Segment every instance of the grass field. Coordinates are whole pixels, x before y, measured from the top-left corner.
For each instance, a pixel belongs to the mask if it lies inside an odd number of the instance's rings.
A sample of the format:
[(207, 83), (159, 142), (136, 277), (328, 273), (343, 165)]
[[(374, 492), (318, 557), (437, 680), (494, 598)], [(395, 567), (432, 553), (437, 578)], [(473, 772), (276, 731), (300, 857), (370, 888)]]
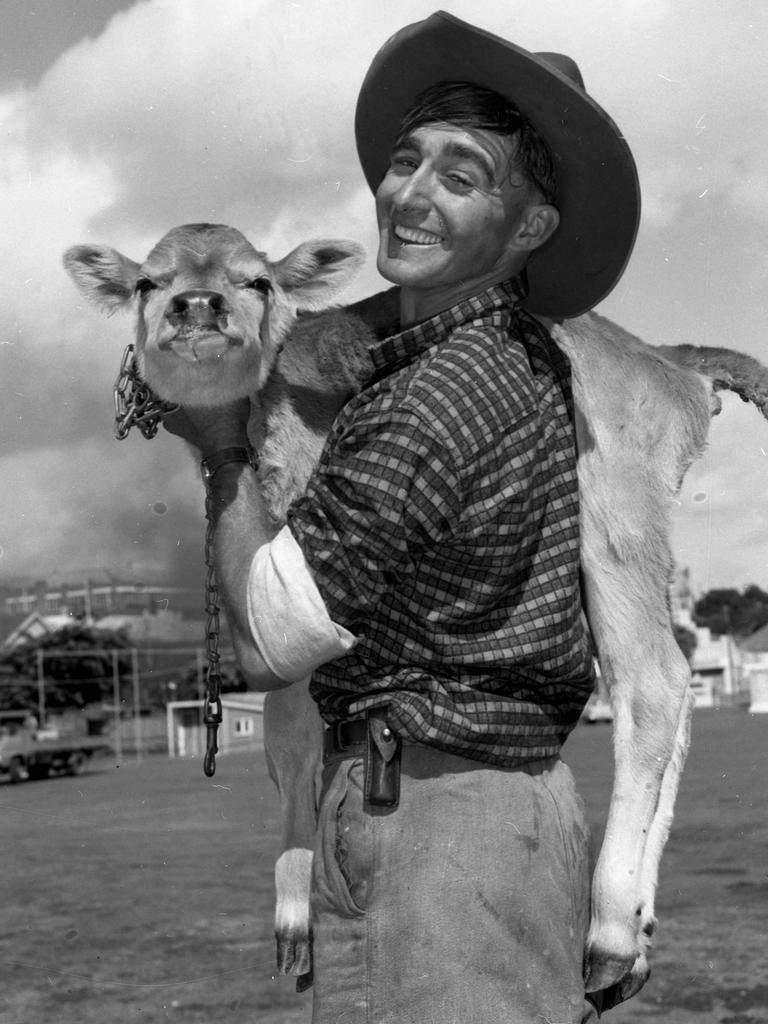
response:
[[(118, 766), (105, 761), (81, 777), (0, 787), (3, 917), (0, 950), (0, 1024), (120, 1024), (174, 1021), (184, 1024), (304, 1024), (309, 1020), (310, 995), (296, 995), (291, 981), (273, 976), (272, 919), (272, 866), (277, 847), (277, 801), (260, 755), (221, 758), (214, 780), (206, 780), (198, 763), (154, 758)], [(768, 1021), (768, 717), (733, 711), (695, 714), (692, 749), (679, 800), (677, 818), (663, 866), (658, 905), (660, 925), (650, 982), (637, 998), (603, 1017), (611, 1024), (754, 1024)], [(564, 749), (587, 803), (597, 847), (610, 789), (610, 727), (581, 725)]]

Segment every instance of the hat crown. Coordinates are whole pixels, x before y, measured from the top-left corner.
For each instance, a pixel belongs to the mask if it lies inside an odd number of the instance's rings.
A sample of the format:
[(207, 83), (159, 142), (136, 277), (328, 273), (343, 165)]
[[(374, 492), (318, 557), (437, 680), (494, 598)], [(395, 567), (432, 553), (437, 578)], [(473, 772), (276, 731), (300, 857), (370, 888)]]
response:
[(546, 63), (566, 77), (575, 84), (582, 90), (586, 92), (584, 81), (579, 68), (575, 61), (567, 55), (555, 52), (541, 51), (533, 55)]

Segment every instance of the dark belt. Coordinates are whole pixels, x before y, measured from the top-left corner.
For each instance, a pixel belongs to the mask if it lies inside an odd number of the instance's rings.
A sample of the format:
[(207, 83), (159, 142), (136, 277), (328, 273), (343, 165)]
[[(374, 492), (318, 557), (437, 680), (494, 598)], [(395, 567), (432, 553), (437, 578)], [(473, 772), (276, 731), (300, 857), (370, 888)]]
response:
[(401, 741), (394, 729), (390, 726), (385, 709), (373, 709), (363, 718), (341, 721), (326, 728), (324, 738), (324, 755), (326, 760), (334, 756), (363, 757), (365, 764), (364, 798), (370, 804), (395, 808), (399, 800)]
[(337, 754), (346, 754), (350, 756), (363, 755), (367, 745), (368, 729), (368, 717), (357, 719), (341, 721), (332, 724), (325, 729), (324, 736), (324, 751), (326, 756)]

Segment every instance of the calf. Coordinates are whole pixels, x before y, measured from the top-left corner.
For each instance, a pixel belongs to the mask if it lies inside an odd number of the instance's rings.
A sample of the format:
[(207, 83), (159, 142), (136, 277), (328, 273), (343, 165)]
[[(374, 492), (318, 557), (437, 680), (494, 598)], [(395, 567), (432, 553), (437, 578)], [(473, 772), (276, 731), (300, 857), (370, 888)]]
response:
[[(768, 374), (756, 361), (729, 351), (686, 347), (652, 348), (595, 313), (548, 327), (572, 364), (580, 491), (582, 562), (587, 616), (614, 710), (614, 783), (605, 837), (593, 878), (592, 918), (587, 942), (586, 981), (588, 991), (607, 991), (605, 1004), (635, 993), (648, 977), (647, 951), (655, 925), (654, 900), (660, 858), (668, 835), (679, 781), (688, 746), (691, 699), (689, 667), (674, 638), (667, 606), (671, 573), (670, 506), (688, 468), (703, 450), (711, 416), (720, 410), (716, 390), (730, 388), (768, 413)], [(363, 258), (359, 247), (350, 242), (310, 242), (273, 264), (238, 232), (222, 226), (192, 225), (170, 231), (141, 266), (103, 246), (77, 246), (65, 253), (65, 266), (84, 295), (108, 311), (133, 305), (138, 308), (136, 347), (139, 370), (160, 398), (188, 405), (213, 405), (247, 394), (252, 400), (251, 438), (260, 455), (259, 478), (272, 521), (261, 523), (265, 541), (275, 533), (291, 501), (301, 493), (338, 409), (361, 387), (370, 371), (368, 344), (397, 325), (397, 298), (394, 290), (342, 311), (316, 312), (348, 281)], [(276, 865), (278, 966), (305, 987), (311, 979), (311, 936), (308, 904), (322, 725), (305, 687), (297, 685), (269, 694), (265, 709), (265, 743), (270, 772), (282, 796), (282, 852)]]

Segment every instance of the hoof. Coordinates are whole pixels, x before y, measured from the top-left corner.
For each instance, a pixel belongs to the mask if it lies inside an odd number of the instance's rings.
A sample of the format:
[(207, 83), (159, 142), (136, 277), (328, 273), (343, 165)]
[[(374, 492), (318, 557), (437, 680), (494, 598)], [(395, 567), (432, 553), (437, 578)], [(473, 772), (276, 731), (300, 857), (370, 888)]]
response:
[(277, 969), (279, 973), (284, 974), (296, 975), (300, 979), (308, 976), (310, 980), (299, 990), (299, 981), (297, 981), (297, 990), (302, 991), (311, 985), (312, 967), (312, 942), (311, 935), (284, 935), (276, 934), (276, 953)]
[(650, 976), (651, 972), (645, 953), (641, 953), (627, 970), (626, 968), (617, 980), (609, 980), (621, 969), (620, 964), (626, 962), (617, 958), (608, 958), (606, 963), (600, 964), (588, 960), (585, 987), (587, 993), (591, 996), (601, 1013), (629, 999), (640, 991)]
[(585, 989), (587, 993), (593, 993), (609, 989), (621, 983), (625, 977), (631, 973), (635, 960), (634, 956), (617, 956), (593, 947), (587, 953), (585, 968)]
[(301, 993), (311, 988), (313, 983), (313, 973), (311, 969), (308, 973), (299, 975), (296, 980), (296, 992)]
[(641, 990), (651, 975), (651, 969), (645, 955), (641, 953), (638, 957), (629, 975), (622, 979), (619, 985), (621, 1001), (631, 998)]

